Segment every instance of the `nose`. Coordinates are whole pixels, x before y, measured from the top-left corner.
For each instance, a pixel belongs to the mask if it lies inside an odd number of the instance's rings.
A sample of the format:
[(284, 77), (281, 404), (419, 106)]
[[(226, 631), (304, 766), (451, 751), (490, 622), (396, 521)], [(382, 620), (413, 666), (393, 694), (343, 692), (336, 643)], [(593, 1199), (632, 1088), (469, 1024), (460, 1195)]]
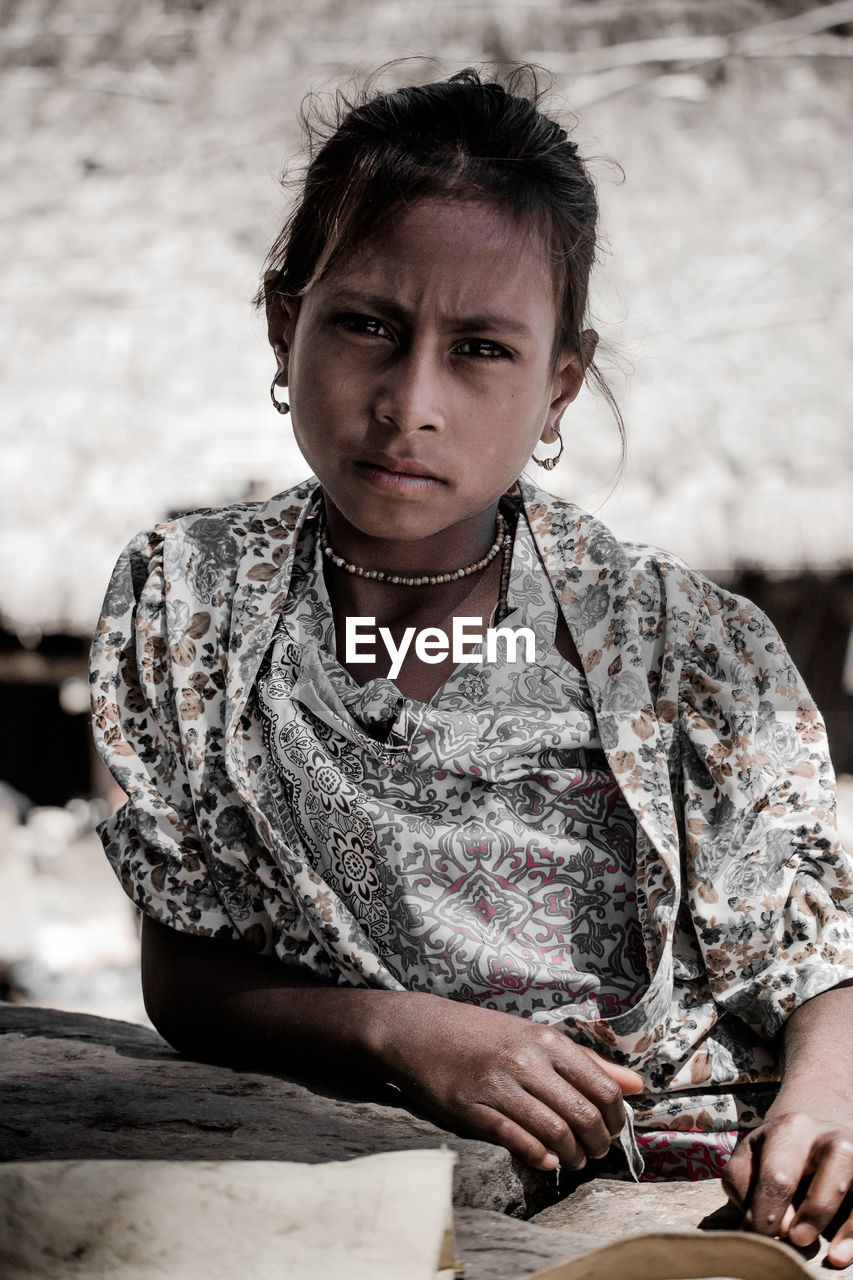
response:
[(385, 367), (375, 401), (375, 413), (378, 420), (404, 434), (420, 430), (440, 431), (444, 429), (446, 419), (444, 406), (443, 381), (439, 359), (433, 351), (413, 345), (406, 349), (399, 351), (392, 362)]

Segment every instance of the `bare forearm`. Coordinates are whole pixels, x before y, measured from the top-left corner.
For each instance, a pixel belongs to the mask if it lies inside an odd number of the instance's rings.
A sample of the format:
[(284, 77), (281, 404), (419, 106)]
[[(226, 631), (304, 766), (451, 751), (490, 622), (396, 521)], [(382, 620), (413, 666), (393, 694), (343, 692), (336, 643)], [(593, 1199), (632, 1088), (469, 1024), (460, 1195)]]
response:
[(143, 988), (149, 1016), (165, 1038), (185, 1053), (234, 1062), (268, 1064), (297, 1074), (312, 1075), (339, 1067), (352, 1074), (396, 1084), (442, 1124), (498, 1142), (536, 1168), (553, 1169), (559, 1161), (574, 1169), (606, 1152), (625, 1122), (622, 1092), (638, 1092), (642, 1078), (574, 1044), (560, 1032), (516, 1016), (471, 1006), (424, 992), (335, 987), (258, 956), (238, 944), (187, 936), (145, 919), (143, 930)]
[(801, 1098), (813, 1105), (822, 1101), (822, 1095), (836, 1086), (839, 1094), (849, 1099), (853, 1082), (850, 1077), (853, 1072), (853, 983), (847, 982), (814, 997), (803, 1004), (788, 1018), (783, 1035), (781, 1072), (783, 1081), (773, 1110), (791, 1106)]
[[(853, 1065), (853, 984), (848, 982), (813, 997), (796, 1010), (787, 1021), (782, 1041), (782, 1084), (764, 1122), (739, 1143), (722, 1177), (729, 1195), (746, 1211), (746, 1223), (763, 1234), (787, 1236), (796, 1246), (810, 1245), (840, 1211), (853, 1185), (853, 1107), (850, 1088)], [(842, 1209), (846, 1220), (834, 1236), (826, 1258), (831, 1265), (846, 1266), (853, 1260), (853, 1220), (847, 1208)]]
[(383, 1025), (401, 1014), (400, 1003), (435, 998), (415, 993), (337, 987), (255, 954), (236, 943), (197, 938), (169, 929), (145, 917), (142, 936), (142, 976), (146, 1010), (157, 1029), (176, 1048), (191, 1055), (214, 1057), (223, 1061), (254, 1061), (293, 1070), (326, 1071), (345, 1061), (347, 1070), (370, 1075), (382, 1072)]

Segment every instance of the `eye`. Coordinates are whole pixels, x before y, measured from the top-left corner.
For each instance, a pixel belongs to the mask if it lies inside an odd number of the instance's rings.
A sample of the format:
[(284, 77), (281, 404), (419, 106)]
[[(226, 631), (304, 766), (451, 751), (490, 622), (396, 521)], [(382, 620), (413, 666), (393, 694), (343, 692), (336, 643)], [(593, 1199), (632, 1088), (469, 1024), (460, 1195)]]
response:
[(386, 325), (376, 317), (355, 313), (341, 313), (333, 317), (333, 323), (337, 326), (355, 334), (393, 340), (393, 335)]
[(463, 355), (485, 360), (512, 359), (511, 354), (506, 348), (491, 340), (475, 338), (463, 341), (455, 346), (455, 351)]

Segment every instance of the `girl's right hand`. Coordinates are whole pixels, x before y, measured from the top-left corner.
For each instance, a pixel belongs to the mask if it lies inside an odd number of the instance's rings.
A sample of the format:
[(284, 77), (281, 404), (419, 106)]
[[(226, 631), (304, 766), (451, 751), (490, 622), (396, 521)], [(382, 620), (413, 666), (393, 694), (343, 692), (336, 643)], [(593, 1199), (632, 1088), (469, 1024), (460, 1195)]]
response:
[(561, 1033), (517, 1016), (486, 1010), (427, 993), (337, 986), (256, 954), (242, 944), (180, 933), (144, 915), (142, 927), (142, 975), (147, 1013), (161, 1034), (182, 1053), (238, 1063), (263, 1063), (304, 1076), (336, 1066), (347, 1073), (392, 1081), (444, 1125), (501, 1144), (526, 1163), (544, 1170), (582, 1167), (588, 1157), (602, 1157), (625, 1122), (622, 1094), (641, 1091), (642, 1078), (573, 1043)]
[(504, 1146), (522, 1161), (544, 1171), (560, 1165), (577, 1171), (589, 1158), (602, 1158), (625, 1123), (623, 1095), (640, 1092), (644, 1086), (639, 1074), (609, 1062), (555, 1030), (517, 1016), (486, 1010), (424, 993), (408, 993), (389, 1002), (391, 1017), (377, 1026), (376, 1050), (388, 1072), (387, 1078), (443, 1124)]

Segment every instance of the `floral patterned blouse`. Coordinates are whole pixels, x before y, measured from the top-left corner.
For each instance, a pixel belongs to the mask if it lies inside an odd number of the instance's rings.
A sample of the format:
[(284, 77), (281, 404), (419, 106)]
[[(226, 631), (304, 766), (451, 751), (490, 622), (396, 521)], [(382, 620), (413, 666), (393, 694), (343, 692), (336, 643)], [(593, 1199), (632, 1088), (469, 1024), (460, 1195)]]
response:
[[(639, 1126), (710, 1131), (749, 1127), (760, 1116), (762, 1084), (778, 1078), (774, 1041), (787, 1016), (803, 1001), (853, 976), (853, 868), (836, 832), (834, 782), (822, 721), (773, 627), (756, 606), (715, 586), (668, 553), (618, 541), (600, 521), (520, 478), (513, 492), (521, 500), (520, 531), (541, 562), (581, 659), (586, 685), (566, 683), (566, 726), (587, 697), (596, 725), (582, 751), (601, 750), (634, 821), (633, 875), (647, 984), (635, 1001), (623, 990), (578, 1004), (579, 990), (551, 986), (530, 1016), (641, 1072), (649, 1090), (633, 1103)], [(93, 642), (91, 680), (96, 739), (103, 757), (129, 800), (100, 830), (106, 851), (128, 894), (145, 913), (178, 930), (230, 939), (343, 984), (399, 989), (407, 984), (405, 929), (383, 943), (381, 907), (371, 915), (341, 880), (335, 886), (314, 864), (304, 842), (304, 813), (280, 801), (290, 782), (270, 764), (258, 701), (259, 672), (270, 655), (265, 687), (271, 721), (284, 705), (276, 697), (276, 654), (292, 661), (277, 627), (286, 607), (297, 548), (319, 488), (314, 477), (269, 501), (197, 512), (138, 535), (118, 560)], [(461, 716), (464, 675), (455, 675), (430, 714)], [(521, 800), (522, 824), (534, 801), (523, 785), (501, 796), (510, 810)], [(314, 730), (333, 752), (337, 733), (318, 713)], [(532, 671), (527, 711), (534, 724), (542, 695)], [(543, 785), (539, 800), (547, 810), (554, 800)], [(544, 819), (541, 848), (551, 841)]]
[[(528, 626), (535, 638), (536, 663), (500, 644), (495, 662), (460, 664), (427, 704), (403, 696), (389, 678), (373, 678), (360, 686), (335, 657), (335, 629), (322, 569), (322, 555), (313, 514), (302, 528), (287, 597), (257, 689), (274, 776), (268, 780), (279, 809), (286, 808), (298, 830), (302, 854), (361, 925), (385, 965), (404, 986), (526, 1016), (558, 1007), (582, 1016), (612, 1015), (634, 1004), (648, 984), (633, 874), (635, 820), (601, 750), (585, 677), (553, 649), (559, 608), (525, 520), (515, 536), (504, 627)], [(482, 643), (469, 648), (484, 657)]]

